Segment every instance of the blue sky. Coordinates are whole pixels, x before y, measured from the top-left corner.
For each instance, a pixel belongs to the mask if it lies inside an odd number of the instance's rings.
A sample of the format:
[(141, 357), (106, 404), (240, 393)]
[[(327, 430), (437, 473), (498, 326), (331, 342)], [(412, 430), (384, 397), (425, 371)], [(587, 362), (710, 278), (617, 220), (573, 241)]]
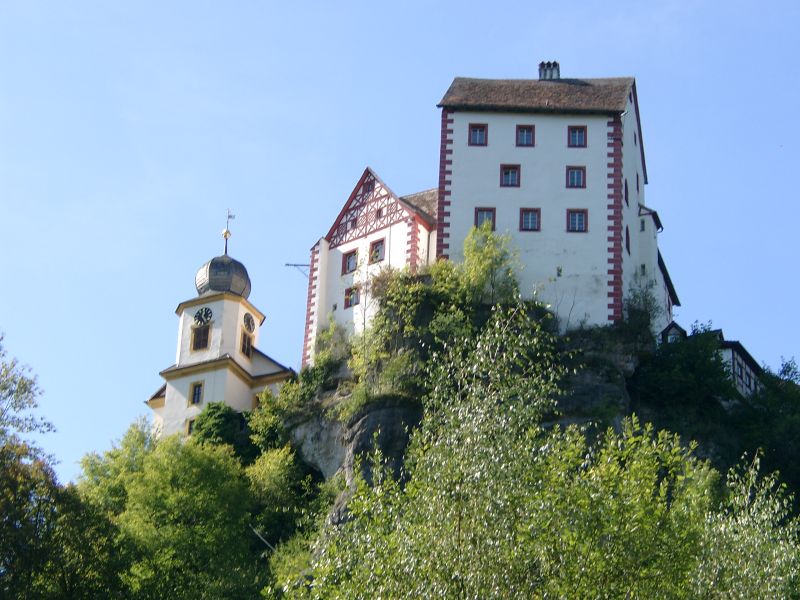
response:
[(195, 295), (193, 279), (198, 266), (221, 252), (226, 208), (236, 213), (229, 253), (246, 264), (254, 286), (250, 300), (266, 314), (260, 347), (285, 365), (299, 366), (307, 281), (285, 262), (307, 262), (310, 246), (326, 231), (367, 164), (397, 193), (407, 194), (437, 185), (440, 111), (435, 106), (454, 77), (535, 78), (540, 60), (559, 60), (564, 77), (636, 76), (649, 178), (645, 201), (659, 212), (665, 227), (659, 242), (683, 305), (676, 313), (681, 324), (711, 320), (728, 338), (741, 340), (758, 361), (777, 368), (782, 357), (798, 356), (797, 296), (798, 206), (794, 175), (798, 167), (798, 3), (693, 0), (657, 2), (320, 2), (138, 2), (0, 0), (0, 214), (3, 271), (0, 281), (0, 325), (8, 352), (33, 368), (44, 391), (40, 409), (58, 428), (40, 442), (60, 460), (60, 479), (74, 479), (83, 453), (106, 450), (138, 416), (148, 413), (143, 401), (162, 383), (157, 373), (174, 362), (178, 303)]

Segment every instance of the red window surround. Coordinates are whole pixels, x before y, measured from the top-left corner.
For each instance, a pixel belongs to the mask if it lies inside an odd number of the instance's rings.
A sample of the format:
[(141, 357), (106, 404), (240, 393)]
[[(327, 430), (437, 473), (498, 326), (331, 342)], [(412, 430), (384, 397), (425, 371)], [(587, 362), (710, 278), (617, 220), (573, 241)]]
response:
[(587, 147), (587, 128), (584, 124), (580, 126), (568, 126), (568, 147), (583, 148)]
[(541, 231), (541, 212), (539, 208), (520, 208), (520, 214), (519, 231)]
[(521, 175), (520, 165), (514, 165), (504, 164), (500, 166), (500, 187), (520, 187)]
[(566, 188), (586, 188), (586, 166), (566, 166)]
[(566, 232), (576, 232), (583, 233), (588, 232), (588, 209), (567, 209), (566, 214), (567, 219), (566, 224)]
[(370, 243), (369, 254), (369, 263), (372, 264), (383, 261), (385, 256), (385, 238), (381, 238)]
[(488, 124), (470, 123), (468, 129), (468, 146), (488, 146)]
[(342, 275), (354, 272), (357, 267), (357, 249), (342, 255)]
[(359, 288), (357, 287), (346, 288), (344, 295), (344, 308), (347, 309), (360, 303), (360, 299)]
[(516, 147), (535, 147), (535, 125), (516, 125)]
[(491, 220), (491, 228), (494, 232), (496, 223), (496, 209), (493, 207), (475, 207), (475, 227), (480, 227), (482, 223), (488, 220)]

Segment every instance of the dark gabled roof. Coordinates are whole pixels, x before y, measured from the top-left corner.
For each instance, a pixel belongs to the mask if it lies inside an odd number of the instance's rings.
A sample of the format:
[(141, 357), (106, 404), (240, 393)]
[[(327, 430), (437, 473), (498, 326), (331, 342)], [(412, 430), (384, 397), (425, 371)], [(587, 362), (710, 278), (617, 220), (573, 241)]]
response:
[(660, 250), (658, 252), (658, 265), (668, 289), (673, 306), (681, 306), (680, 302), (662, 256)]
[(666, 337), (670, 331), (674, 329), (680, 334), (682, 338), (687, 338), (687, 331), (676, 322), (673, 320), (661, 331), (659, 335), (662, 339), (662, 340), (666, 340)]
[(166, 395), (166, 383), (165, 383), (145, 402), (148, 403), (156, 399), (160, 398), (164, 398)]
[(421, 217), (431, 225), (435, 225), (436, 221), (438, 202), (438, 188), (431, 189), (400, 197), (399, 200), (403, 204), (410, 210)]
[(720, 347), (730, 349), (742, 358), (755, 373), (759, 376), (763, 374), (763, 370), (761, 367), (739, 341), (733, 340), (723, 340)]
[(481, 111), (543, 112), (597, 114), (620, 113), (625, 110), (628, 96), (635, 81), (632, 77), (615, 78), (538, 80), (496, 79), (479, 79), (456, 77), (438, 105), (440, 107)]
[(663, 230), (663, 226), (659, 217), (658, 213), (654, 210), (649, 208), (642, 204), (639, 204), (639, 216), (651, 216), (659, 232)]

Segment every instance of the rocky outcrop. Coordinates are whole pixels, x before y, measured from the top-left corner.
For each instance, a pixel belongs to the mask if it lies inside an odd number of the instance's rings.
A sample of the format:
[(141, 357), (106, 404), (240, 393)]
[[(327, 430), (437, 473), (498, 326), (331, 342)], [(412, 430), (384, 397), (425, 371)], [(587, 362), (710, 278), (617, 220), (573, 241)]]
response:
[[(410, 431), (419, 424), (422, 416), (422, 407), (409, 401), (388, 398), (368, 405), (346, 423), (324, 416), (314, 416), (291, 427), (290, 432), (294, 444), (299, 450), (304, 461), (316, 469), (327, 479), (342, 471), (348, 487), (352, 486), (358, 459), (377, 447), (396, 477), (400, 477)], [(360, 473), (369, 484), (372, 480), (371, 464), (365, 460), (360, 463)]]

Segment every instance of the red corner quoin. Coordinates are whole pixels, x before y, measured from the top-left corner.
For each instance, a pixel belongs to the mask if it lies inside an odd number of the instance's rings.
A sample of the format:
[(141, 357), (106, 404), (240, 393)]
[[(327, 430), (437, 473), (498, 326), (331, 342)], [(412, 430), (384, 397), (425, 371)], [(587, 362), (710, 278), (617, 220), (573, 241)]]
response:
[(608, 296), (609, 300), (608, 307), (609, 311), (608, 320), (614, 322), (622, 319), (623, 294), (622, 289), (622, 198), (623, 194), (622, 171), (622, 128), (620, 116), (616, 116), (607, 122), (608, 128), (607, 154), (608, 160), (608, 202), (608, 257), (607, 261), (608, 265), (609, 287)]

